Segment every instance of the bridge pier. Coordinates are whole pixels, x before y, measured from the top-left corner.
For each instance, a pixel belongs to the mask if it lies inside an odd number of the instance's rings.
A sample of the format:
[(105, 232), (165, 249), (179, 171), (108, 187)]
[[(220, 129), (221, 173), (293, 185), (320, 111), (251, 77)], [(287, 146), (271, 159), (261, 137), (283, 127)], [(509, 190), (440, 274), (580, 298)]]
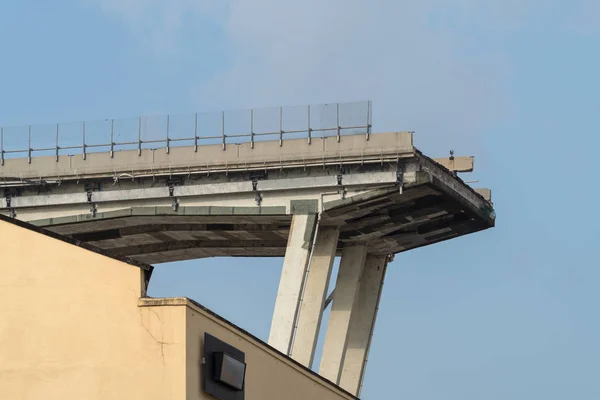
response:
[(341, 372), (348, 341), (348, 334), (351, 324), (351, 318), (360, 287), (360, 282), (368, 249), (363, 245), (355, 245), (343, 249), (332, 306), (330, 314), (320, 366), (319, 374), (339, 385)]
[(358, 297), (354, 304), (348, 333), (347, 346), (341, 370), (340, 386), (359, 397), (362, 384), (376, 318), (388, 261), (388, 256), (367, 255), (361, 279)]
[[(290, 232), (269, 339), (269, 344), (290, 356), (308, 368), (312, 366), (331, 274), (339, 237), (339, 227), (319, 227), (314, 213), (294, 214)], [(319, 370), (320, 374), (354, 394), (358, 394), (361, 388), (388, 260), (387, 256), (367, 254), (367, 245), (346, 246), (343, 251)], [(312, 249), (313, 235), (316, 235)]]
[(275, 348), (287, 355), (290, 353), (290, 347), (299, 306), (306, 271), (310, 257), (312, 243), (316, 228), (317, 213), (308, 211), (302, 214), (297, 213), (293, 215), (284, 260), (268, 343)]
[(291, 357), (308, 368), (312, 366), (316, 346), (322, 319), (323, 311), (329, 285), (333, 263), (335, 258), (339, 234), (339, 227), (319, 227), (312, 254), (298, 317), (297, 330), (293, 342)]

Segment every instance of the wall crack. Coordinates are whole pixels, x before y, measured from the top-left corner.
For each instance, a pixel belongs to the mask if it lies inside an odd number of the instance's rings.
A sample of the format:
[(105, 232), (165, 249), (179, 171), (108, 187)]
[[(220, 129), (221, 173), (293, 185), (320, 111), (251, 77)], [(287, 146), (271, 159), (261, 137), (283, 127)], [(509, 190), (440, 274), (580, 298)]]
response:
[[(144, 329), (147, 333), (156, 343), (160, 345), (161, 353), (161, 360), (164, 368), (165, 364), (165, 358), (164, 347), (168, 345), (173, 345), (177, 343), (164, 341), (163, 323), (158, 313), (154, 310), (150, 308), (145, 308), (140, 308), (141, 318), (141, 324)], [(144, 315), (143, 311), (144, 309), (148, 310), (155, 315), (160, 325), (161, 334), (160, 335), (160, 339), (155, 336), (148, 328), (144, 320)]]

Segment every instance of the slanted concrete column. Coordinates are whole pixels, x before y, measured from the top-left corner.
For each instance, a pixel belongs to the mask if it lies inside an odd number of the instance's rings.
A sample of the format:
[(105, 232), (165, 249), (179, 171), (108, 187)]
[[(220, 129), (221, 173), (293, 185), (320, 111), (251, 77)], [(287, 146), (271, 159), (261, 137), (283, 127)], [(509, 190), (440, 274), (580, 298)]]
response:
[(317, 218), (316, 213), (311, 212), (295, 213), (293, 216), (279, 286), (271, 327), (269, 339), (269, 344), (285, 354), (289, 354), (294, 325), (298, 311), (300, 297), (308, 264)]
[(357, 301), (355, 302), (348, 334), (348, 340), (339, 385), (354, 395), (359, 396), (365, 369), (380, 298), (387, 265), (387, 256), (367, 255), (361, 279), (360, 287)]
[(354, 303), (357, 299), (360, 286), (360, 281), (366, 256), (366, 246), (353, 246), (344, 248), (334, 294), (320, 366), (319, 374), (333, 382), (339, 384), (347, 343), (348, 335)]
[(330, 227), (319, 227), (309, 266), (303, 295), (300, 307), (296, 332), (292, 347), (291, 357), (310, 369), (312, 364), (323, 313), (323, 308), (326, 298), (339, 235), (339, 229)]

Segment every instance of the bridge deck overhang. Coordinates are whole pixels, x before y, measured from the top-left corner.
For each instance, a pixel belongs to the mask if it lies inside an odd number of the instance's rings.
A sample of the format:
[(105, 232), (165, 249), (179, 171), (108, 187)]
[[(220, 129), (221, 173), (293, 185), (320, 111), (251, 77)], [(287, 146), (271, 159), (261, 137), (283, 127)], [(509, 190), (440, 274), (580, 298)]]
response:
[(158, 263), (217, 256), (285, 256), (293, 214), (310, 213), (319, 214), (319, 226), (338, 227), (340, 232), (336, 253), (340, 255), (345, 247), (361, 244), (367, 245), (371, 254), (393, 254), (486, 229), (494, 225), (494, 215), (491, 202), (467, 185), (446, 167), (455, 167), (459, 170), (472, 170), (472, 158), (458, 158), (436, 163), (412, 147), (412, 135), (406, 131), (386, 134), (373, 134), (366, 141), (364, 135), (324, 138), (308, 143), (304, 140), (293, 140), (281, 146), (276, 142), (256, 143), (252, 150), (243, 143), (223, 150), (206, 146), (193, 151), (188, 148), (172, 148), (168, 155), (156, 150), (142, 152), (117, 152), (111, 157), (104, 153), (88, 154), (85, 161), (72, 156), (59, 159), (7, 160), (1, 171), (5, 187), (5, 197), (0, 198), (0, 212), (16, 216), (53, 231), (119, 254), (150, 263)]

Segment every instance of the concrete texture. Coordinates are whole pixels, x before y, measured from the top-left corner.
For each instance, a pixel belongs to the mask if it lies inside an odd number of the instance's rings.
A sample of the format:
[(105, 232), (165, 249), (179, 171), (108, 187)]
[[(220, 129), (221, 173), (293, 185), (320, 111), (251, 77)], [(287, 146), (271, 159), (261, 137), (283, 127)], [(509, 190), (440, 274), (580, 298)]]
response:
[(319, 227), (311, 257), (299, 313), (296, 333), (293, 342), (291, 356), (297, 361), (310, 368), (312, 364), (322, 319), (324, 305), (330, 280), (333, 263), (336, 254), (339, 232), (338, 228)]
[(474, 168), (474, 157), (457, 156), (457, 157), (452, 156), (447, 158), (435, 158), (434, 160), (439, 164), (451, 171), (456, 172), (472, 172)]
[(152, 176), (195, 173), (233, 172), (237, 170), (264, 169), (280, 169), (282, 165), (299, 167), (328, 164), (339, 164), (340, 159), (350, 162), (362, 162), (366, 160), (395, 159), (413, 153), (412, 134), (407, 132), (371, 134), (368, 141), (363, 134), (345, 136), (338, 142), (336, 137), (314, 138), (310, 145), (306, 139), (298, 139), (286, 140), (281, 147), (278, 141), (256, 142), (253, 149), (249, 143), (228, 145), (224, 151), (221, 145), (199, 146), (195, 153), (193, 146), (185, 147), (173, 147), (169, 153), (159, 150), (143, 149), (140, 156), (137, 150), (117, 151), (112, 159), (109, 153), (89, 153), (85, 160), (80, 156), (61, 156), (57, 162), (55, 156), (34, 157), (30, 164), (27, 159), (7, 159), (4, 166), (0, 166), (0, 178), (56, 180), (109, 177)]
[(344, 249), (341, 260), (326, 334), (319, 371), (321, 375), (335, 383), (339, 384), (348, 341), (348, 336), (354, 304), (357, 300), (360, 287), (360, 281), (365, 261), (367, 249), (365, 246), (351, 246)]
[(358, 396), (361, 388), (373, 331), (375, 324), (380, 297), (386, 270), (388, 257), (368, 255), (366, 259), (361, 278), (358, 297), (353, 307), (350, 325), (348, 332), (347, 346), (341, 372), (340, 386)]
[(485, 199), (490, 202), (492, 201), (492, 194), (490, 189), (484, 188), (475, 188), (474, 190), (479, 194)]
[(302, 288), (311, 250), (313, 237), (315, 232), (316, 214), (297, 214), (293, 216), (282, 270), (269, 338), (269, 344), (285, 354), (289, 354), (291, 341), (299, 306)]

